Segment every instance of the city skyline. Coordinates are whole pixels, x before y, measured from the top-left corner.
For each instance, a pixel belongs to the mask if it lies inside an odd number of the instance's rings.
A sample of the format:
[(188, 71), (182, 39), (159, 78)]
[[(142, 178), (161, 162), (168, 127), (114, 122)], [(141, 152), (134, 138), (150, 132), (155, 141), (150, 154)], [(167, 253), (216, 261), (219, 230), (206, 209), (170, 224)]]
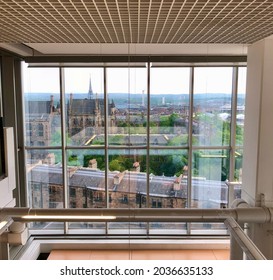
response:
[[(107, 85), (107, 93), (114, 93), (139, 94), (142, 93), (147, 94), (147, 70), (144, 68), (108, 68)], [(189, 67), (175, 68), (152, 68), (151, 73), (150, 94), (189, 94)], [(205, 94), (212, 93), (217, 93), (230, 94), (232, 90), (231, 86), (232, 72), (232, 67), (196, 67), (196, 76), (199, 81), (194, 83), (194, 93)], [(34, 93), (49, 93), (56, 94), (60, 92), (59, 85), (59, 73), (58, 68), (28, 68), (26, 63), (23, 64), (24, 73), (23, 77), (24, 85), (23, 83), (24, 92), (29, 94)], [(92, 86), (94, 94), (99, 94), (104, 92), (103, 75), (103, 68), (65, 68), (65, 93), (88, 93), (89, 82), (90, 76), (92, 81)], [(238, 88), (238, 93), (246, 93), (245, 85), (246, 71), (245, 67), (240, 67), (239, 71)], [(178, 69), (182, 76), (177, 75)], [(46, 82), (44, 79), (46, 76)]]

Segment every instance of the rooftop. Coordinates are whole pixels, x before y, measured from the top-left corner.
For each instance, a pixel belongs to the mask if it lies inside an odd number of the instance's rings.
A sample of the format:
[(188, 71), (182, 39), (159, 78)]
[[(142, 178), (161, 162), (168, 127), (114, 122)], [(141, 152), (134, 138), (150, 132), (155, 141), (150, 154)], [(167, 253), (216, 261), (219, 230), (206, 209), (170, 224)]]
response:
[[(225, 182), (219, 181), (207, 180), (204, 178), (200, 178), (193, 178), (192, 187), (193, 185), (192, 194), (193, 200), (212, 201), (210, 202), (227, 203), (227, 186)], [(139, 193), (146, 194), (147, 190), (147, 180), (146, 173), (140, 172), (126, 171), (120, 183), (116, 184), (114, 182), (114, 177), (122, 173), (114, 172), (109, 171), (108, 187), (110, 191), (129, 193)], [(150, 188), (149, 186), (150, 196), (163, 197), (174, 197), (187, 198), (187, 177), (181, 178), (180, 189), (178, 190), (174, 190), (174, 183), (177, 183), (177, 177), (156, 176), (151, 174), (149, 180)], [(97, 169), (85, 168), (79, 167), (71, 176), (68, 183), (70, 187), (84, 187), (92, 189), (103, 190), (105, 189), (105, 172)], [(58, 185), (62, 185), (62, 169), (60, 166), (38, 165), (31, 170), (28, 174), (30, 183), (40, 183)]]

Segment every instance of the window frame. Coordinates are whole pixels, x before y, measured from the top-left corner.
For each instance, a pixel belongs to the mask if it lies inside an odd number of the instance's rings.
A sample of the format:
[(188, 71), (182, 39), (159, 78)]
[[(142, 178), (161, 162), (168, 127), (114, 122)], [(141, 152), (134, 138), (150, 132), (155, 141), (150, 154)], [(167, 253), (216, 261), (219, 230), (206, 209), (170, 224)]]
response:
[[(150, 110), (150, 75), (151, 65), (148, 61), (147, 79), (148, 85), (147, 93), (148, 95), (147, 106), (148, 110), (147, 127), (148, 125), (147, 134), (147, 138), (148, 140), (146, 146), (140, 148), (147, 150), (147, 170), (149, 170), (149, 166), (148, 159), (150, 154), (150, 150), (157, 149), (168, 150), (166, 149), (178, 150), (182, 149), (188, 151), (188, 166), (189, 170), (192, 170), (192, 161), (193, 163), (192, 155), (194, 151), (200, 149), (204, 150), (219, 149), (227, 151), (230, 157), (229, 161), (230, 165), (229, 181), (234, 181), (235, 157), (235, 153), (236, 149), (243, 149), (243, 146), (236, 146), (236, 119), (237, 103), (238, 71), (239, 67), (245, 67), (238, 65), (223, 65), (220, 67), (232, 67), (233, 76), (232, 85), (232, 109), (231, 132), (230, 141), (228, 146), (194, 146), (192, 143), (192, 137), (191, 133), (188, 133), (188, 145), (182, 147), (180, 146), (164, 147), (151, 145), (150, 140), (149, 124)], [(88, 149), (96, 149), (97, 147), (89, 147), (87, 148), (67, 145), (65, 137), (65, 105), (63, 100), (65, 100), (64, 83), (64, 67), (59, 67), (60, 82), (61, 116), (61, 121), (62, 137), (61, 146), (56, 147), (25, 146), (26, 151), (38, 149), (62, 150), (63, 179), (64, 191), (64, 207), (67, 208), (71, 204), (68, 200), (69, 195), (68, 193), (67, 170), (67, 150)], [(194, 68), (201, 65), (196, 64), (195, 66), (189, 65), (171, 66), (167, 64), (159, 67), (186, 67), (190, 69), (190, 74), (189, 111), (190, 109), (189, 118), (189, 123), (188, 132), (192, 131), (193, 111), (193, 98)], [(101, 149), (105, 151), (105, 158), (108, 158), (108, 151), (116, 149), (117, 147), (112, 147), (108, 145), (107, 126), (105, 126), (105, 141), (104, 145), (99, 147)], [(187, 188), (188, 192), (187, 204), (191, 206), (192, 176), (191, 172), (188, 172)], [(107, 105), (107, 94), (106, 87), (107, 73), (106, 69), (111, 66), (103, 66), (104, 82), (104, 95), (105, 109)], [(109, 191), (105, 185), (106, 207), (109, 207)], [(149, 176), (147, 176), (147, 194), (146, 199), (149, 203)], [(105, 176), (105, 180), (107, 183), (108, 175), (108, 161), (107, 159)], [(108, 114), (106, 109), (104, 118), (108, 120)], [(128, 149), (129, 147), (125, 146), (122, 146), (117, 149)], [(188, 230), (189, 235), (191, 233), (190, 226)], [(130, 147), (130, 148), (140, 149), (138, 147)], [(210, 67), (214, 67), (216, 65), (210, 65)], [(152, 207), (152, 204), (147, 206)]]

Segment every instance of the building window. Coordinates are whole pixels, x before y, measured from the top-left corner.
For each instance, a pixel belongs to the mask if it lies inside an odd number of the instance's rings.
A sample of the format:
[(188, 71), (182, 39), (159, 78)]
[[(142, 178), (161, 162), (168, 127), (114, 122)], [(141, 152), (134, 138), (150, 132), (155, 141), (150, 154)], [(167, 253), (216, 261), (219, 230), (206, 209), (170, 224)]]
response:
[(94, 201), (97, 202), (102, 202), (103, 200), (103, 194), (100, 192), (95, 192), (93, 198)]
[(70, 201), (70, 207), (72, 208), (76, 208), (76, 202), (74, 201)]
[(152, 199), (152, 208), (162, 208), (162, 203), (161, 199)]
[(121, 200), (121, 203), (128, 204), (128, 195), (126, 194), (122, 194), (121, 198), (120, 202)]
[(43, 124), (38, 124), (37, 127), (37, 132), (39, 137), (43, 137), (44, 135), (44, 128)]
[(31, 123), (27, 123), (26, 126), (26, 135), (27, 137), (31, 137), (33, 132), (32, 124)]
[(76, 189), (74, 188), (70, 188), (70, 192), (69, 190), (70, 194), (70, 197), (76, 197)]
[(41, 184), (39, 183), (33, 183), (33, 191), (41, 191)]
[(56, 187), (54, 186), (49, 186), (49, 194), (54, 194), (52, 195), (56, 194)]
[[(26, 75), (35, 89), (31, 95), (25, 89), (25, 119), (29, 121), (26, 135), (27, 164), (32, 168), (27, 168), (27, 176), (29, 185), (36, 180), (63, 188), (63, 193), (70, 198), (65, 208), (80, 205), (88, 207), (129, 207), (129, 197), (136, 197), (130, 203), (130, 207), (138, 208), (143, 207), (156, 208), (171, 207), (184, 208), (221, 208), (227, 201), (226, 181), (240, 181), (242, 174), (245, 87), (246, 77), (245, 67), (213, 67), (194, 66), (172, 67), (167, 64), (159, 67), (143, 65), (139, 67), (114, 67), (91, 67), (79, 68), (75, 67), (53, 68), (28, 68)], [(40, 121), (37, 134), (33, 133), (34, 125)], [(82, 195), (75, 196), (77, 188), (82, 189)], [(65, 87), (65, 92), (61, 91), (60, 78)], [(173, 225), (166, 225), (166, 229), (171, 230)], [(40, 98), (44, 91), (50, 93)], [(37, 76), (42, 81), (38, 85)], [(44, 79), (50, 79), (51, 83), (47, 83)], [(67, 179), (63, 185), (64, 174)], [(33, 82), (37, 83), (36, 89)]]

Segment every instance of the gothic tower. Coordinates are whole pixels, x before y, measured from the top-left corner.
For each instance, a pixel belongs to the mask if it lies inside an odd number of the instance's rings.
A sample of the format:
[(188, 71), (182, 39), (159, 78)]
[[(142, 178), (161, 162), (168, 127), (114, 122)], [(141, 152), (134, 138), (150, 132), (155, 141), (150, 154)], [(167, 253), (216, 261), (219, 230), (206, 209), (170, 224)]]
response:
[(95, 126), (96, 132), (97, 134), (101, 134), (102, 121), (101, 117), (101, 113), (99, 105), (99, 102), (97, 94), (96, 93), (95, 108), (94, 112), (95, 114)]
[(90, 74), (89, 83), (88, 98), (89, 99), (93, 99), (93, 93), (91, 81), (91, 76)]

